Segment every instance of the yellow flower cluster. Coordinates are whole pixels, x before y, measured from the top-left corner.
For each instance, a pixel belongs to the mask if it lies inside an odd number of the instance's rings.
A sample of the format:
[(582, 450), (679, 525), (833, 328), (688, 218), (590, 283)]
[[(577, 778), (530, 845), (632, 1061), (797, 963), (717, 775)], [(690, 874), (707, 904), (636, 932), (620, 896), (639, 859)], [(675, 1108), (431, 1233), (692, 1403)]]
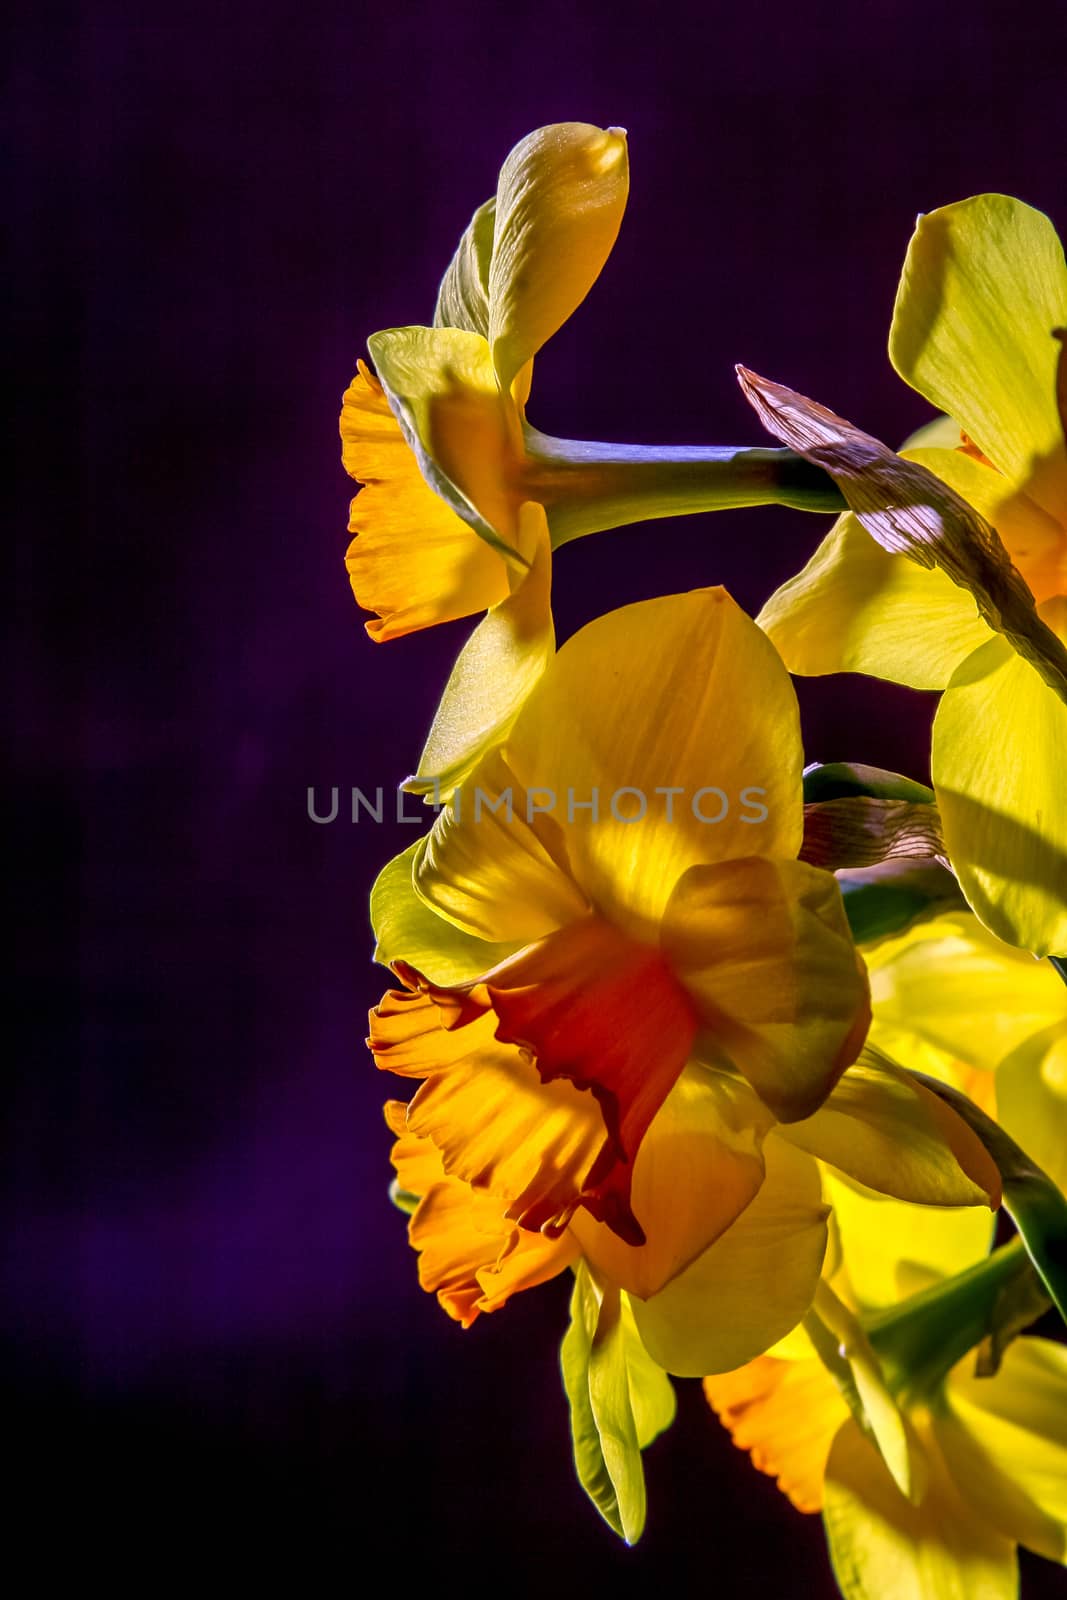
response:
[[(803, 1511), (823, 1510), (837, 1579), (849, 1600), (1014, 1594), (1016, 1543), (1057, 1561), (1067, 1557), (1067, 1350), (1024, 1329), (1067, 1296), (1067, 993), (1055, 960), (1067, 951), (1067, 388), (1061, 328), (1067, 321), (1067, 265), (1048, 220), (1014, 199), (984, 195), (921, 218), (905, 264), (889, 345), (896, 370), (950, 418), (898, 455), (816, 403), (742, 370), (742, 386), (782, 448), (654, 448), (551, 439), (526, 421), (534, 356), (591, 290), (617, 237), (628, 193), (625, 133), (571, 123), (536, 130), (507, 156), (495, 196), (477, 209), (444, 276), (432, 324), (377, 332), (343, 401), (343, 464), (362, 486), (352, 503), (347, 570), (376, 641), (484, 612), (457, 659), (409, 790), (438, 802), (424, 837), (383, 869), (371, 899), (378, 957), (394, 981), (369, 1018), (372, 1059), (416, 1090), (387, 1104), (397, 1204), (407, 1212), (421, 1283), (463, 1327), (561, 1272), (573, 1274), (572, 1313), (560, 1355), (580, 1480), (604, 1517), (631, 1543), (647, 1515), (640, 1453), (673, 1419), (672, 1375), (697, 1377), (735, 1439)], [(551, 609), (553, 552), (573, 538), (638, 520), (769, 502), (842, 514), (804, 569), (750, 619), (721, 586), (653, 597), (596, 618), (556, 651)], [(792, 673), (867, 672), (942, 693), (932, 734), (933, 789), (865, 767), (805, 770)], [(994, 1250), (992, 1213), (1003, 1203), (1017, 1234)]]

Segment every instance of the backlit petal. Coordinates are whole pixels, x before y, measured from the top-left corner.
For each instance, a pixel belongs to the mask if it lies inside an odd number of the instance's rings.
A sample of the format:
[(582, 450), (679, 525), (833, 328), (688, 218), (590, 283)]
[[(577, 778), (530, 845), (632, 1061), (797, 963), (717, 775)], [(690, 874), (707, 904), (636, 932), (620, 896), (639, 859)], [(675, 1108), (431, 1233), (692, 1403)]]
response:
[(754, 1197), (763, 1179), (762, 1140), (774, 1121), (744, 1081), (693, 1063), (686, 1067), (649, 1126), (634, 1161), (631, 1207), (647, 1238), (644, 1246), (630, 1246), (584, 1210), (576, 1213), (570, 1226), (584, 1253), (604, 1278), (644, 1300), (660, 1290), (729, 1227)]
[(908, 557), (883, 550), (850, 512), (839, 519), (803, 570), (774, 593), (757, 618), (794, 674), (817, 675), (846, 671), (860, 672), (921, 689), (943, 689), (960, 660), (991, 636), (971, 596), (937, 568), (925, 569)]
[(842, 1426), (831, 1448), (826, 1471), (823, 1511), (834, 1571), (846, 1600), (932, 1600), (1016, 1600), (1017, 1576), (1014, 1544), (1003, 1537), (961, 1499), (933, 1443), (928, 1444), (929, 1476), (925, 1494), (918, 1505), (909, 1502), (896, 1486), (878, 1452), (851, 1419)]
[(1008, 1133), (1063, 1191), (1067, 1192), (1067, 1022), (1060, 1022), (1034, 1035), (1003, 1061), (996, 1071), (996, 1118)]
[(704, 1378), (703, 1388), (708, 1401), (730, 1433), (735, 1446), (748, 1452), (756, 1469), (776, 1479), (779, 1488), (801, 1512), (816, 1512), (822, 1508), (824, 1470), (835, 1434), (849, 1415), (848, 1407), (827, 1371), (817, 1359), (787, 1361), (764, 1355), (737, 1371)]
[(1044, 214), (1005, 195), (983, 194), (920, 216), (905, 259), (889, 341), (890, 358), (902, 377), (939, 408), (949, 413), (1000, 470), (1021, 485), (1040, 461), (1041, 500), (1056, 478), (1059, 499), (1067, 486), (1067, 453), (1056, 401), (1056, 374), (1059, 349), (1051, 330), (1067, 321), (1067, 266), (1054, 227)]
[(454, 923), (434, 911), (415, 891), (412, 871), (422, 841), (418, 841), (383, 867), (372, 889), (370, 901), (371, 922), (377, 940), (373, 958), (385, 966), (402, 960), (438, 984), (461, 983), (479, 975), (513, 952), (514, 945), (490, 943), (462, 931)]
[(973, 1375), (973, 1357), (961, 1362), (947, 1381), (944, 1408), (933, 1417), (948, 1467), (961, 1492), (990, 1526), (1050, 1560), (1067, 1560), (1067, 1349), (1048, 1340), (1024, 1337), (1009, 1344), (996, 1375), (980, 1378)]
[(621, 129), (601, 129), (584, 123), (562, 123), (535, 130), (512, 149), (501, 170), (497, 192), (495, 229), (488, 287), (489, 341), (502, 388), (506, 390), (527, 362), (577, 308), (597, 278), (617, 237), (628, 195), (628, 165), (625, 135)]
[(633, 604), (596, 619), (565, 643), (529, 698), (507, 741), (508, 761), (525, 788), (551, 791), (574, 877), (605, 915), (640, 929), (650, 936), (680, 875), (693, 864), (757, 855), (796, 856), (802, 837), (801, 771), (803, 762), (795, 693), (780, 658), (764, 635), (722, 589), (708, 589)]
[(779, 1119), (790, 1122), (809, 1116), (822, 1102), (843, 1071), (858, 1055), (870, 1019), (866, 974), (854, 947), (834, 875), (795, 861), (773, 861), (754, 857), (691, 870), (680, 882), (664, 915), (662, 952), (692, 998), (703, 1030), (728, 1055)]
[(951, 1108), (906, 1073), (867, 1054), (847, 1070), (820, 1109), (807, 1120), (782, 1126), (780, 1135), (868, 1187), (904, 1201), (930, 1206), (998, 1206), (1002, 1192), (997, 1167), (977, 1136)]
[(363, 365), (344, 397), (341, 425), (344, 467), (365, 486), (352, 502), (349, 530), (357, 535), (348, 548), (346, 564), (357, 603), (379, 615), (365, 625), (371, 637), (380, 641), (480, 611), (504, 599), (509, 591), (505, 562), (428, 486), (378, 383)]
[(488, 340), (489, 330), (488, 285), (494, 234), (496, 202), (495, 197), (478, 208), (463, 235), (441, 282), (433, 320), (435, 327), (450, 327), (475, 332)]
[(687, 1377), (729, 1371), (763, 1353), (791, 1330), (809, 1308), (818, 1282), (827, 1242), (826, 1207), (822, 1204), (817, 1164), (771, 1135), (764, 1141), (765, 1181), (758, 1194), (733, 1225), (692, 1264), (649, 1301), (633, 1300), (634, 1316), (647, 1350), (668, 1371)]
[(957, 671), (941, 700), (934, 723), (931, 766), (949, 856), (972, 909), (998, 937), (1040, 955), (1067, 953), (1067, 829), (1062, 806), (1067, 789), (1067, 707), (1005, 640), (996, 639), (969, 658)]

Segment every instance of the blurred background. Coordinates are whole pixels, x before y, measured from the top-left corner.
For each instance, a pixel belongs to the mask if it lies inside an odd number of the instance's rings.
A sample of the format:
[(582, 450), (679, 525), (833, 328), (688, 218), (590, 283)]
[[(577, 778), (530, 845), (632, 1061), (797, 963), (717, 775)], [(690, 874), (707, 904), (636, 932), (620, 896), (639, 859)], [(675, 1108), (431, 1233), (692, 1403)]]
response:
[[(930, 413), (892, 374), (884, 350), (897, 276), (915, 213), (989, 188), (1018, 195), (1066, 224), (1061, 112), (1067, 30), (1057, 6), (893, 0), (619, 5), (361, 4), (18, 5), (7, 92), (18, 168), (5, 212), (14, 271), (12, 521), (18, 613), (7, 637), (14, 694), (14, 981), (4, 1372), (20, 1501), (12, 1529), (38, 1567), (145, 1578), (187, 1561), (207, 1573), (276, 1571), (282, 1559), (357, 1583), (373, 1552), (394, 1591), (414, 1581), (568, 1595), (597, 1580), (634, 1595), (652, 1579), (725, 1595), (834, 1595), (819, 1519), (800, 1517), (737, 1451), (687, 1382), (674, 1429), (648, 1451), (649, 1529), (636, 1551), (619, 1547), (576, 1487), (557, 1361), (569, 1286), (560, 1279), (462, 1333), (418, 1287), (401, 1215), (389, 1206), (385, 1092), (361, 1041), (386, 975), (372, 965), (366, 898), (377, 870), (415, 830), (307, 820), (307, 787), (392, 787), (411, 769), (466, 623), (374, 647), (343, 572), (348, 498), (336, 431), (340, 397), (374, 329), (430, 319), (440, 272), (511, 145), (534, 126), (570, 118), (629, 128), (632, 198), (617, 248), (589, 299), (538, 359), (530, 420), (560, 436), (724, 444), (764, 442), (732, 376), (735, 360), (814, 395), (874, 433), (897, 442)], [(751, 611), (809, 555), (829, 519), (770, 509), (636, 527), (569, 545), (557, 561), (555, 607), (561, 639), (601, 610), (650, 594), (721, 582)], [(809, 759), (857, 758), (925, 777), (931, 697), (853, 677), (799, 685)], [(1024, 1557), (1024, 1595), (1052, 1595), (1055, 1571)]]

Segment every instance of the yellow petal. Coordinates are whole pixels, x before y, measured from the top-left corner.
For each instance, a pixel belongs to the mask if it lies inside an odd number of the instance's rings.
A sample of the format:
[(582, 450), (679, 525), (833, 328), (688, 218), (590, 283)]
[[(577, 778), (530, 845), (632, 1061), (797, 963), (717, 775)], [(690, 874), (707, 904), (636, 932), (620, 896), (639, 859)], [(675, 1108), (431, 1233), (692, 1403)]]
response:
[(709, 589), (638, 603), (599, 617), (566, 642), (529, 698), (508, 740), (508, 761), (525, 788), (549, 790), (574, 878), (605, 914), (651, 935), (679, 876), (691, 865), (746, 856), (796, 856), (802, 838), (801, 751), (796, 697), (784, 666), (766, 637), (722, 589)]
[(817, 1285), (827, 1242), (826, 1216), (815, 1163), (771, 1134), (763, 1145), (767, 1176), (758, 1194), (733, 1225), (690, 1266), (648, 1301), (633, 1300), (634, 1316), (648, 1353), (666, 1370), (685, 1377), (732, 1370), (767, 1350), (794, 1327), (809, 1307)]
[(966, 897), (981, 920), (1000, 938), (1042, 956), (1067, 952), (1067, 821), (1063, 809), (1067, 786), (1067, 706), (1049, 689), (1030, 665), (998, 638), (976, 652), (958, 670), (941, 700), (934, 724), (931, 765), (947, 850)]
[(370, 904), (371, 920), (377, 942), (373, 958), (385, 966), (402, 960), (438, 984), (460, 983), (478, 976), (513, 952), (513, 945), (492, 944), (465, 933), (444, 917), (434, 912), (415, 892), (412, 877), (415, 859), (422, 841), (418, 841), (383, 867), (372, 889)]
[(478, 208), (463, 235), (441, 282), (433, 321), (435, 327), (450, 327), (475, 332), (488, 340), (489, 330), (488, 285), (494, 234), (496, 203), (495, 196)]
[(1067, 455), (1056, 399), (1057, 345), (1051, 331), (1067, 321), (1067, 264), (1054, 228), (1046, 216), (1012, 197), (986, 193), (921, 216), (908, 249), (894, 311), (888, 351), (899, 374), (932, 403), (950, 414), (999, 469), (1021, 485), (1040, 461), (1040, 500), (1052, 479), (1058, 479), (1058, 499), (1067, 498)]
[(774, 593), (757, 618), (794, 674), (819, 675), (843, 671), (862, 672), (920, 689), (944, 689), (956, 666), (970, 651), (989, 639), (991, 631), (979, 614), (973, 598), (937, 568), (925, 569), (909, 558), (883, 549), (850, 512), (839, 519), (803, 570)]
[(944, 1408), (934, 1413), (934, 1425), (948, 1466), (961, 1493), (991, 1527), (1050, 1560), (1067, 1562), (1067, 1349), (1048, 1340), (1024, 1336), (1009, 1345), (995, 1376), (980, 1378), (973, 1376), (973, 1356), (960, 1363), (947, 1380)]
[(519, 544), (531, 562), (530, 570), (518, 582), (512, 593), (483, 619), (461, 651), (447, 683), (415, 776), (404, 786), (413, 793), (430, 793), (436, 801), (446, 798), (469, 777), (482, 756), (504, 740), (524, 702), (554, 653), (555, 642), (551, 610), (551, 556), (547, 521), (540, 505), (530, 502), (520, 508)]
[(943, 1068), (935, 1074), (944, 1077), (964, 1064), (990, 1071), (1031, 1036), (1067, 1014), (1067, 990), (1051, 966), (998, 939), (969, 912), (946, 913), (863, 950), (870, 976), (873, 1011), (871, 1042), (875, 1044), (891, 1030), (897, 1046), (884, 1045), (904, 1066), (931, 1070), (929, 1056), (922, 1062), (900, 1052), (900, 1041), (911, 1036), (935, 1048), (943, 1056)]
[(854, 949), (837, 882), (832, 874), (796, 861), (772, 861), (756, 857), (690, 870), (679, 883), (665, 913), (661, 943), (664, 955), (694, 1001), (703, 1030), (729, 1057), (779, 1119), (790, 1122), (811, 1115), (859, 1052), (870, 1020), (865, 970)]
[(643, 1300), (660, 1290), (729, 1227), (754, 1197), (763, 1179), (762, 1140), (773, 1120), (745, 1083), (693, 1063), (686, 1067), (648, 1129), (634, 1163), (631, 1196), (633, 1210), (647, 1237), (644, 1246), (626, 1245), (617, 1234), (583, 1210), (572, 1218), (571, 1230), (599, 1274)]
[(1067, 1192), (1067, 1022), (1061, 1022), (1037, 1033), (1003, 1061), (996, 1072), (997, 1119), (1008, 1133), (1063, 1191)]
[(499, 751), (493, 751), (479, 764), (470, 781), (438, 816), (416, 853), (413, 879), (416, 891), (429, 906), (474, 936), (496, 942), (531, 942), (587, 913), (587, 898), (550, 853), (532, 822), (541, 820), (529, 806), (530, 799)]
[(899, 1492), (878, 1452), (851, 1419), (842, 1426), (831, 1449), (826, 1472), (823, 1511), (834, 1571), (846, 1600), (969, 1600), (1016, 1600), (1017, 1576), (1014, 1546), (962, 1501), (933, 1443), (928, 1444), (929, 1478), (921, 1504), (912, 1504)]
[(831, 1172), (824, 1173), (824, 1193), (831, 1203), (850, 1287), (857, 1302), (864, 1309), (879, 1309), (898, 1303), (906, 1269), (921, 1269), (925, 1278), (953, 1275), (984, 1259), (989, 1251), (995, 1223), (986, 1206), (951, 1209), (930, 1208), (889, 1199)]
[(829, 1374), (817, 1359), (783, 1360), (764, 1355), (737, 1371), (704, 1378), (703, 1387), (708, 1401), (730, 1433), (735, 1445), (748, 1452), (756, 1469), (776, 1479), (779, 1488), (801, 1512), (816, 1512), (822, 1508), (824, 1470), (837, 1429), (849, 1416), (848, 1408)]
[(378, 332), (367, 341), (386, 395), (427, 483), (475, 533), (520, 571), (527, 565), (518, 552), (518, 497), (513, 488), (522, 451), (518, 416), (511, 401), (499, 391), (485, 338), (465, 330), (412, 326)]
[(500, 557), (428, 486), (378, 383), (363, 365), (345, 395), (341, 421), (344, 467), (366, 487), (353, 499), (349, 529), (357, 535), (348, 548), (346, 564), (357, 603), (379, 615), (365, 626), (372, 639), (381, 641), (486, 609), (508, 596), (508, 570)]
[(581, 303), (599, 275), (618, 234), (628, 194), (628, 161), (624, 131), (564, 122), (536, 130), (512, 149), (501, 170), (497, 193), (495, 229), (488, 288), (490, 345), (502, 389), (508, 390), (519, 371)]
[(931, 1206), (997, 1206), (1001, 1200), (998, 1168), (977, 1136), (952, 1109), (906, 1073), (868, 1053), (845, 1073), (820, 1109), (810, 1118), (780, 1128), (781, 1136), (868, 1187), (904, 1201)]

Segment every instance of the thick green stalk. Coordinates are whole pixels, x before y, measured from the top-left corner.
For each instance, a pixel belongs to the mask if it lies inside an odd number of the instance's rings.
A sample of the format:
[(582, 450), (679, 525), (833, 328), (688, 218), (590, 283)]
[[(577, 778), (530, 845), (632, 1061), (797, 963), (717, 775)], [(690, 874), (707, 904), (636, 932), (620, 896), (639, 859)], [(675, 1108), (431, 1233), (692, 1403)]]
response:
[(584, 535), (639, 521), (706, 511), (775, 504), (802, 510), (835, 514), (847, 508), (843, 497), (830, 476), (790, 450), (770, 448), (618, 445), (552, 438), (526, 425), (523, 488), (546, 507), (554, 547)]

